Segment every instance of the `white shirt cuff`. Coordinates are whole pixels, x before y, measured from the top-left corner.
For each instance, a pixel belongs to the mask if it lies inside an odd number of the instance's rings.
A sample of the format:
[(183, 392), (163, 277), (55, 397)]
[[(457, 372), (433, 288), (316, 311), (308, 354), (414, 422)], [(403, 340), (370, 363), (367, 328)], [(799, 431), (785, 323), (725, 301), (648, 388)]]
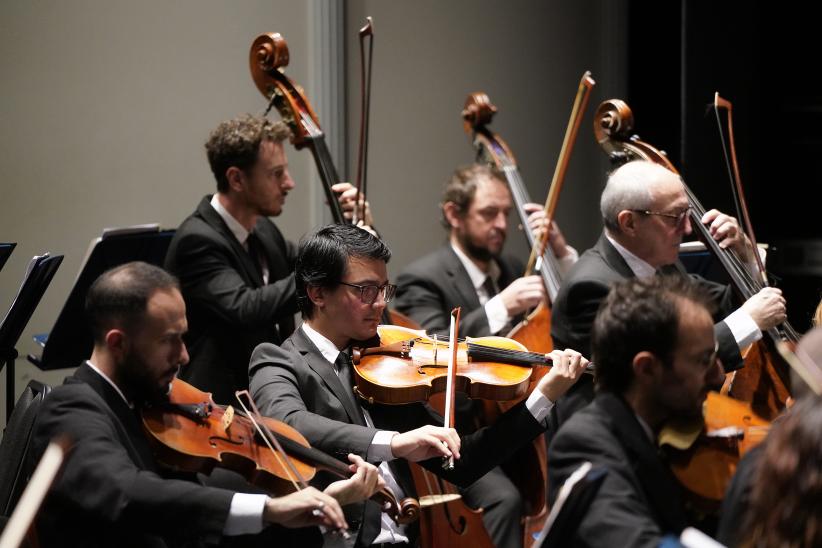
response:
[(532, 415), (539, 423), (544, 425), (550, 411), (555, 404), (538, 389), (534, 389), (527, 399), (525, 404), (527, 408)]
[(255, 534), (261, 532), (264, 526), (263, 519), (263, 513), (266, 501), (268, 497), (262, 494), (235, 493), (231, 501), (228, 517), (224, 526), (223, 534), (227, 536), (250, 534)]
[(566, 245), (567, 254), (561, 258), (558, 259), (558, 263), (560, 271), (560, 274), (565, 275), (578, 260), (579, 258), (579, 254), (577, 250), (573, 247), (569, 245)]
[(498, 294), (487, 301), (484, 307), (489, 326), (490, 333), (496, 334), (504, 328), (511, 320), (504, 305), (500, 295)]
[(395, 458), (391, 450), (391, 441), (394, 435), (399, 433), (395, 431), (377, 431), (367, 451), (366, 460), (370, 463), (391, 461)]
[(744, 309), (740, 308), (731, 314), (724, 320), (731, 331), (740, 349), (744, 349), (751, 344), (757, 341), (762, 337), (762, 333), (752, 317)]

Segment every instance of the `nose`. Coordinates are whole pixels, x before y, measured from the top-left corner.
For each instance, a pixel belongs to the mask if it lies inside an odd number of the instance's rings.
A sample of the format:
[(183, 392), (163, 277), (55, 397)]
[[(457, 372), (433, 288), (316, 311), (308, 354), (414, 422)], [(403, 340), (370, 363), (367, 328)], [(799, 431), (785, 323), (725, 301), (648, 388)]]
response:
[(682, 232), (686, 235), (690, 235), (692, 232), (692, 228), (691, 224), (690, 215), (685, 215), (682, 225)]
[(501, 231), (504, 232), (508, 229), (507, 228), (508, 217), (506, 212), (500, 211), (496, 216), (493, 221), (493, 227)]
[(181, 341), (180, 355), (178, 361), (181, 367), (186, 365), (189, 361), (189, 355), (185, 343)]
[(720, 359), (716, 358), (712, 366), (708, 370), (706, 373), (706, 385), (711, 388), (719, 391), (724, 383), (725, 379), (725, 371)]
[(289, 190), (293, 189), (296, 185), (290, 174), (289, 170), (286, 170), (283, 177), (282, 186), (284, 189)]

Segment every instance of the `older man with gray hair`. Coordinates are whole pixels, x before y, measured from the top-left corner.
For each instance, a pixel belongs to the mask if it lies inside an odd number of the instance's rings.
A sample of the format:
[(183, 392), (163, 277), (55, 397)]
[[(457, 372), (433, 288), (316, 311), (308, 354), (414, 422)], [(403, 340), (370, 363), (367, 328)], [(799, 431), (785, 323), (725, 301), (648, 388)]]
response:
[[(555, 348), (574, 348), (589, 357), (591, 329), (597, 310), (614, 283), (629, 278), (646, 278), (659, 273), (688, 276), (678, 260), (679, 245), (685, 235), (692, 232), (689, 203), (683, 182), (678, 175), (659, 165), (645, 161), (632, 161), (613, 171), (601, 196), (600, 206), (604, 225), (603, 233), (594, 247), (586, 251), (568, 274), (553, 305), (551, 333)], [(740, 350), (762, 337), (762, 332), (783, 322), (786, 317), (785, 301), (778, 288), (764, 288), (735, 311), (730, 287), (690, 275), (708, 291), (717, 305), (715, 333), (719, 348), (719, 357), (726, 372), (743, 366)], [(713, 209), (705, 213), (701, 220), (720, 247), (733, 249), (754, 268), (752, 247), (734, 218)], [(583, 381), (556, 406), (556, 420), (561, 423), (575, 411), (588, 403), (593, 397), (593, 383)]]

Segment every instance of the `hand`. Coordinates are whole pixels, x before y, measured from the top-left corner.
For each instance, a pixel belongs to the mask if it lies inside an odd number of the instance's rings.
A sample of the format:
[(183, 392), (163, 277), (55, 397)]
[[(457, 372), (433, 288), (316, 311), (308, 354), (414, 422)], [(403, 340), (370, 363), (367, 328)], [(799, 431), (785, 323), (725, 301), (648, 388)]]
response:
[(348, 529), (340, 504), (332, 497), (312, 487), (308, 487), (282, 497), (268, 498), (264, 507), (263, 518), (266, 523), (277, 523), (291, 528), (321, 525), (331, 529)]
[(713, 209), (705, 213), (701, 220), (704, 225), (709, 226), (710, 235), (719, 243), (721, 249), (733, 248), (745, 261), (750, 262), (754, 259), (750, 242), (740, 228), (737, 219), (722, 213), (715, 209)]
[[(356, 187), (347, 182), (344, 182), (335, 184), (331, 187), (333, 192), (338, 194), (338, 200), (342, 208), (344, 217), (349, 220), (353, 219), (357, 192)], [(371, 215), (370, 206), (365, 197), (362, 193), (359, 197), (358, 220), (358, 225), (375, 234), (370, 228), (373, 224), (373, 219)]]
[(553, 364), (548, 374), (544, 375), (536, 387), (552, 402), (555, 402), (571, 388), (577, 381), (583, 373), (590, 362), (578, 352), (571, 349), (567, 349), (563, 351), (555, 350), (548, 354), (551, 359)]
[(533, 203), (527, 203), (522, 207), (528, 215), (528, 223), (536, 239), (541, 238), (547, 228), (548, 230), (549, 244), (554, 254), (557, 258), (561, 258), (569, 253), (567, 243), (556, 222), (551, 221), (549, 228), (547, 219), (543, 206)]
[(760, 329), (764, 331), (780, 324), (786, 320), (786, 302), (780, 289), (772, 287), (765, 287), (746, 301), (741, 308), (749, 314)]
[(537, 307), (546, 297), (546, 293), (545, 288), (540, 277), (535, 275), (515, 279), (508, 287), (499, 293), (499, 295), (507, 311), (509, 316), (515, 316), (525, 311)]
[(410, 431), (394, 435), (391, 441), (391, 451), (395, 458), (404, 458), (412, 462), (417, 462), (439, 456), (444, 457), (449, 457), (453, 455), (455, 459), (459, 459), (460, 438), (453, 428), (436, 427), (431, 425), (427, 425)]
[(377, 491), (385, 487), (385, 483), (376, 466), (368, 463), (358, 456), (350, 453), (347, 458), (354, 464), (349, 465), (349, 470), (355, 474), (347, 479), (334, 482), (327, 486), (324, 493), (335, 498), (341, 506), (368, 499)]

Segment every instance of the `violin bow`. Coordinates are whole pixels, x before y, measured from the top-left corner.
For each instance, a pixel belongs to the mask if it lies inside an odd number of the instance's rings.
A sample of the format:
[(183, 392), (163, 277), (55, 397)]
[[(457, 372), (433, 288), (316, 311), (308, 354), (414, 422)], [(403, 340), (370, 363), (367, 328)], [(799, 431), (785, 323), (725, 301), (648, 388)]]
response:
[[(374, 36), (373, 31), (373, 19), (369, 15), (366, 19), (366, 23), (359, 31), (359, 35), (361, 70), (361, 118), (356, 187), (355, 203), (352, 222), (356, 225), (359, 220), (364, 220), (365, 214), (365, 202), (367, 179), (367, 164), (369, 133), (371, 86)], [(369, 43), (367, 64), (365, 52), (365, 41), (367, 37)], [(363, 203), (360, 202), (362, 196)]]
[[(735, 147), (732, 118), (732, 103), (720, 96), (716, 91), (713, 106), (715, 114), (725, 162), (732, 188), (737, 215), (743, 223), (743, 230), (751, 242), (755, 262), (763, 283), (768, 286), (767, 275), (757, 245), (745, 198), (740, 175)], [(723, 130), (721, 118), (719, 112), (721, 108), (727, 111), (728, 135), (728, 141), (730, 149), (730, 155)]]
[[(295, 489), (299, 491), (308, 487), (308, 482), (303, 478), (290, 459), (277, 438), (263, 421), (258, 421), (257, 418), (262, 416), (248, 390), (235, 391), (235, 396), (247, 417), (252, 423), (260, 436), (283, 468), (287, 473), (291, 482)], [(350, 539), (350, 534), (345, 530), (341, 528), (338, 532), (344, 539)], [(318, 507), (313, 510), (313, 516), (318, 517), (324, 513), (322, 508)], [(250, 409), (244, 403), (242, 397), (244, 397), (248, 400)]]
[[(449, 332), (449, 351), (447, 381), (445, 394), (444, 423), (444, 428), (453, 428), (455, 423), (455, 395), (456, 371), (458, 362), (457, 357), (460, 314), (461, 308), (457, 307), (451, 311), (451, 320)], [(447, 470), (453, 470), (454, 466), (454, 460), (453, 455), (443, 459), (443, 468)]]
[(524, 275), (529, 275), (536, 266), (538, 258), (542, 256), (549, 241), (548, 235), (553, 221), (560, 191), (563, 184), (572, 151), (590, 96), (591, 91), (595, 83), (591, 75), (590, 71), (586, 71), (581, 78), (576, 95), (560, 153), (546, 200), (544, 209), (547, 221), (547, 227), (540, 237), (536, 238), (530, 254)]

